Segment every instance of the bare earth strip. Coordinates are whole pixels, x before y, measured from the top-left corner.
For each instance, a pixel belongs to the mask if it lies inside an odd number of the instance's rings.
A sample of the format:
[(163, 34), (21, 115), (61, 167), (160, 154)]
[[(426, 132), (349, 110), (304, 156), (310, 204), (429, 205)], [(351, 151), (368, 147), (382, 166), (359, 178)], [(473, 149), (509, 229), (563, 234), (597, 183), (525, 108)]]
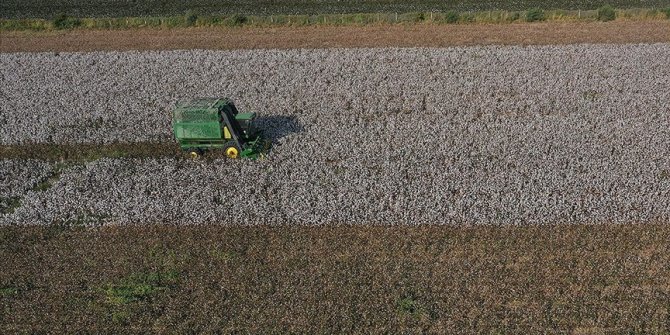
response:
[(132, 30), (89, 30), (58, 32), (3, 32), (1, 36), (0, 52), (81, 51), (112, 50), (231, 49), (278, 48), (389, 47), (436, 47), (482, 45), (536, 45), (590, 43), (670, 43), (670, 20), (660, 21), (620, 21), (604, 23), (599, 22), (589, 23), (561, 22), (505, 24), (425, 25), (340, 26), (283, 27), (273, 28), (200, 28), (164, 30), (156, 29)]

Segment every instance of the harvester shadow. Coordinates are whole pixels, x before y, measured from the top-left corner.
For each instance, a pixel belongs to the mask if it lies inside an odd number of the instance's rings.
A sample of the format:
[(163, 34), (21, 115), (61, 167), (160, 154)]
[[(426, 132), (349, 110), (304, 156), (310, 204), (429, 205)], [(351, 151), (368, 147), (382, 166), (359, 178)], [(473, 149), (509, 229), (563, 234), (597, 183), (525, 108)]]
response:
[(279, 144), (280, 139), (294, 133), (299, 133), (304, 131), (304, 127), (298, 121), (295, 116), (287, 116), (277, 115), (275, 116), (260, 116), (255, 119), (254, 124), (256, 128), (260, 131), (263, 137), (273, 145)]

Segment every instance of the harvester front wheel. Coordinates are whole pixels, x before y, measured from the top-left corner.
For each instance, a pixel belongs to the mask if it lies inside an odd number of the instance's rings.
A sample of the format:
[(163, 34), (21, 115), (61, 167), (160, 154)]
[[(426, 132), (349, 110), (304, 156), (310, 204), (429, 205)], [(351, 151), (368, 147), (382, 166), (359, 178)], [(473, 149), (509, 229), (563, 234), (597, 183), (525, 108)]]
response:
[(234, 143), (230, 142), (225, 145), (224, 150), (225, 153), (228, 158), (234, 158), (232, 159), (238, 158), (240, 153), (240, 148)]
[(194, 148), (190, 149), (189, 148), (188, 153), (190, 158), (195, 159), (199, 158), (202, 153), (200, 149)]

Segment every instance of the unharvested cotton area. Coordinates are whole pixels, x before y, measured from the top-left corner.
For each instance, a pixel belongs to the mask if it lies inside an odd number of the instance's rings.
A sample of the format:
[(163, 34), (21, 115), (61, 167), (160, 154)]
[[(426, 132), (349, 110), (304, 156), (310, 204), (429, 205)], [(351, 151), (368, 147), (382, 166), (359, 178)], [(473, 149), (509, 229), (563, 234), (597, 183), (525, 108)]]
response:
[(616, 223), (670, 221), (670, 66), (670, 45), (586, 45), (531, 47), (483, 47), (436, 49), (368, 49), (136, 52), (0, 55), (0, 143), (8, 145), (30, 142), (57, 143), (171, 142), (170, 107), (179, 99), (197, 96), (232, 96), (241, 111), (259, 112), (258, 125), (275, 144), (265, 161), (150, 159), (103, 159), (65, 168), (49, 186), (36, 189), (18, 181), (22, 164), (36, 164), (30, 161), (10, 160), (3, 162), (0, 180), (23, 189), (20, 206), (0, 217), (0, 222), (26, 224), (62, 222), (90, 225), (113, 223), (130, 224), (174, 223), (179, 224), (495, 224)]

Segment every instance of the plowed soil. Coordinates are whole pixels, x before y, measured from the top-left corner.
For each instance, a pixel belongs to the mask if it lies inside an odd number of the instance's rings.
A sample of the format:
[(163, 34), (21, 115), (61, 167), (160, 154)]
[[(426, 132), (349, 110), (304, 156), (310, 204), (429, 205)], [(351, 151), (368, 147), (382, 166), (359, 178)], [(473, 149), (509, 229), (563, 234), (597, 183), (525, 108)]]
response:
[(670, 43), (670, 20), (646, 21), (617, 21), (605, 23), (599, 22), (586, 23), (564, 22), (499, 24), (471, 24), (443, 25), (429, 24), (362, 26), (324, 26), (257, 28), (216, 28), (107, 30), (80, 30), (57, 32), (5, 32), (1, 34), (0, 52), (79, 51), (110, 50), (233, 49), (276, 48), (307, 48), (396, 47), (436, 47), (482, 45), (532, 45), (594, 43)]
[(155, 225), (148, 227), (109, 227), (98, 229), (51, 227), (0, 227), (0, 330), (3, 334), (34, 333), (364, 333), (416, 334), (489, 333), (516, 334), (541, 333), (576, 334), (667, 333), (670, 289), (670, 230), (668, 225), (498, 227), (467, 229), (434, 226), (393, 228), (356, 226), (310, 228), (298, 227), (229, 227), (215, 226), (179, 227)]

